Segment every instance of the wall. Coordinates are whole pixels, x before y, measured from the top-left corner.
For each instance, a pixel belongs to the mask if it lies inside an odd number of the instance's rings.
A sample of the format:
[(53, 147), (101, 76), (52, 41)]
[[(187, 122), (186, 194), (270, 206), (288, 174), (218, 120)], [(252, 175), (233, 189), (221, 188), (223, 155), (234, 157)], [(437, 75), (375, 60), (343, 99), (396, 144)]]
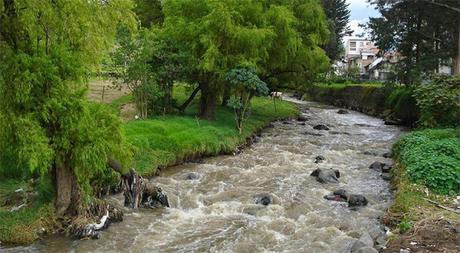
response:
[(357, 86), (334, 87), (314, 86), (310, 86), (304, 94), (302, 98), (306, 100), (310, 100), (328, 104), (361, 112), (368, 115), (385, 119), (386, 123), (410, 126), (414, 126), (419, 118), (418, 108), (415, 101), (412, 97), (410, 91), (400, 92), (404, 89), (396, 89), (390, 93), (385, 91), (384, 87), (364, 86)]

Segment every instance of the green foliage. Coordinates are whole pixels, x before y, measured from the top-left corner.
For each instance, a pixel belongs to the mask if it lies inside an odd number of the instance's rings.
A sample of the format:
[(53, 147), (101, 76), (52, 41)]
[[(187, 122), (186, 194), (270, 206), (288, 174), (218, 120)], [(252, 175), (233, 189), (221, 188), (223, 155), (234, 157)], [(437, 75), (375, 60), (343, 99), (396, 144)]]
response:
[(443, 194), (458, 194), (460, 191), (460, 129), (447, 129), (439, 130), (429, 129), (421, 131), (417, 131), (409, 134), (400, 139), (394, 146), (394, 153), (398, 155), (401, 163), (407, 170), (408, 175), (411, 180), (426, 186), (436, 193)]
[(187, 81), (191, 83), (198, 82), (201, 88), (202, 110), (213, 110), (213, 106), (206, 106), (214, 103), (225, 89), (224, 77), (228, 71), (241, 64), (250, 64), (256, 67), (261, 79), (270, 84), (273, 89), (282, 82), (298, 85), (305, 83), (305, 79), (315, 76), (318, 72), (327, 70), (329, 60), (319, 45), (325, 43), (329, 35), (326, 19), (321, 6), (317, 1), (311, 0), (279, 1), (274, 0), (254, 1), (221, 1), (205, 0), (201, 1), (181, 0), (164, 1), (163, 9), (166, 18), (162, 28), (173, 39), (186, 45), (194, 60), (195, 74)]
[(160, 0), (134, 0), (135, 4), (134, 12), (135, 12), (140, 22), (143, 27), (150, 27), (154, 25), (158, 25), (162, 23), (164, 19), (164, 16), (162, 10), (162, 1)]
[(391, 110), (394, 117), (398, 119), (402, 120), (403, 124), (407, 124), (408, 125), (413, 124), (419, 120), (420, 113), (415, 99), (413, 95), (414, 93), (412, 88), (406, 87), (398, 87), (394, 86), (396, 87), (392, 87), (387, 96), (386, 101), (387, 107)]
[(134, 34), (124, 27), (120, 27), (118, 31), (118, 47), (112, 54), (112, 61), (113, 63), (111, 67), (115, 83), (119, 86), (126, 85), (133, 93), (137, 108), (142, 118), (147, 118), (149, 114), (162, 113), (169, 111), (174, 104), (172, 100), (173, 84), (187, 78), (191, 70), (191, 58), (184, 46), (171, 38), (161, 30), (154, 27), (149, 30), (143, 29), (139, 33)]
[(435, 75), (427, 82), (417, 85), (414, 91), (414, 95), (421, 113), (420, 124), (426, 127), (439, 127), (460, 126), (460, 77), (452, 76)]
[[(0, 239), (2, 245), (17, 244), (29, 244), (36, 240), (40, 237), (40, 233), (49, 232), (54, 228), (54, 213), (52, 201), (54, 197), (54, 188), (50, 178), (45, 178), (33, 183), (15, 179), (4, 179), (0, 181), (0, 199), (2, 200), (0, 204)], [(11, 207), (26, 203), (26, 206), (15, 212), (10, 211)], [(11, 199), (12, 203), (8, 204), (3, 204), (6, 199)], [(24, 191), (19, 193), (14, 192), (20, 188)], [(38, 191), (38, 195), (34, 194)]]
[(412, 229), (412, 223), (411, 221), (407, 219), (403, 219), (399, 224), (399, 229), (400, 233), (405, 233)]
[(226, 81), (234, 86), (234, 91), (235, 95), (228, 100), (228, 106), (234, 109), (235, 115), (236, 126), (241, 134), (243, 130), (243, 124), (245, 120), (246, 120), (250, 113), (250, 109), (251, 99), (255, 96), (267, 96), (269, 91), (266, 83), (260, 80), (256, 73), (255, 68), (246, 66), (242, 66), (237, 68), (230, 70), (225, 77)]
[[(233, 112), (227, 108), (223, 107), (218, 109), (216, 115), (216, 119), (212, 121), (197, 119), (194, 115), (196, 112), (196, 105), (190, 107), (184, 116), (167, 115), (152, 119), (128, 122), (124, 127), (125, 132), (128, 140), (135, 148), (135, 168), (141, 173), (145, 175), (153, 175), (156, 168), (175, 164), (187, 158), (233, 152), (237, 147), (245, 142), (247, 137), (251, 136), (255, 131), (263, 127), (273, 120), (290, 117), (294, 117), (298, 111), (294, 104), (282, 101), (277, 104), (277, 111), (274, 110), (272, 100), (265, 98), (255, 97), (252, 102), (251, 117), (246, 121), (242, 134), (238, 133), (234, 126)], [(174, 96), (181, 97), (185, 89), (178, 89)]]
[(2, 150), (0, 157), (0, 174), (18, 176), (32, 173), (36, 175), (52, 177), (50, 171), (55, 172), (64, 166), (70, 167), (76, 176), (81, 187), (89, 194), (90, 182), (100, 171), (105, 170), (108, 157), (113, 156), (128, 164), (130, 155), (120, 131), (120, 121), (103, 106), (86, 103), (86, 85), (85, 80), (90, 70), (96, 66), (113, 43), (118, 23), (131, 27), (134, 22), (134, 17), (130, 10), (132, 6), (130, 1), (113, 0), (108, 4), (103, 1), (43, 1), (19, 0), (17, 1), (3, 1), (5, 10), (0, 17), (0, 112), (1, 122), (0, 146)]
[(371, 17), (367, 25), (372, 39), (383, 52), (396, 51), (402, 56), (397, 66), (399, 81), (409, 85), (419, 82), (423, 74), (437, 72), (441, 66), (450, 66), (449, 61), (457, 55), (458, 47), (458, 28), (460, 25), (458, 22), (458, 11), (454, 8), (460, 8), (460, 1), (454, 0), (430, 1), (416, 1), (404, 0), (400, 1), (388, 0), (369, 0), (381, 14), (380, 17)]
[(350, 13), (349, 4), (344, 0), (322, 0), (322, 5), (323, 5), (325, 14), (328, 20), (329, 26), (329, 30), (331, 31), (331, 35), (327, 44), (323, 47), (326, 52), (328, 56), (331, 60), (339, 60), (343, 53), (344, 49), (343, 45), (342, 40), (345, 36), (350, 36), (353, 32), (349, 26)]

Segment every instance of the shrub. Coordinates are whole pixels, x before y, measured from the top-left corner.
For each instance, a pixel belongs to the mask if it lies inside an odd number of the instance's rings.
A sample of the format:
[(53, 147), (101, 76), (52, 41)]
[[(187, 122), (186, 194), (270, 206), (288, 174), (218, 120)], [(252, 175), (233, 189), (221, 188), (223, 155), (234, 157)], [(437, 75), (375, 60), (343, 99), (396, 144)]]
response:
[(409, 134), (400, 139), (395, 145), (393, 150), (398, 156), (402, 165), (407, 169), (407, 173), (411, 181), (425, 185), (434, 192), (440, 194), (451, 194), (460, 193), (460, 129), (428, 129), (421, 131), (417, 131)]
[(433, 75), (430, 81), (417, 85), (414, 91), (414, 95), (421, 112), (420, 123), (422, 126), (429, 127), (458, 126), (460, 125), (460, 77), (455, 76)]
[(405, 87), (393, 87), (387, 96), (386, 101), (387, 106), (393, 113), (395, 117), (403, 121), (404, 124), (411, 125), (415, 123), (419, 118), (419, 110), (415, 99), (413, 95), (413, 90), (409, 88)]

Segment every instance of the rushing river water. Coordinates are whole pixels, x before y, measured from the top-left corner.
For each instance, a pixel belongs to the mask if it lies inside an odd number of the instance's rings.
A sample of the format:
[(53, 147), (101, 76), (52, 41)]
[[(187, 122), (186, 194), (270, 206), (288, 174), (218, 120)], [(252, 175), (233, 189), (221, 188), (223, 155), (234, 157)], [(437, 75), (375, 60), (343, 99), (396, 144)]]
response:
[[(13, 251), (50, 252), (349, 252), (354, 241), (364, 232), (381, 228), (377, 218), (383, 215), (391, 200), (388, 183), (382, 180), (379, 172), (367, 168), (374, 161), (391, 162), (380, 155), (389, 151), (392, 144), (402, 131), (397, 127), (384, 125), (383, 121), (355, 112), (348, 114), (337, 114), (337, 108), (304, 101), (301, 105), (304, 116), (311, 118), (303, 125), (297, 121), (273, 123), (273, 128), (266, 129), (253, 145), (236, 156), (222, 156), (206, 159), (201, 163), (191, 163), (168, 169), (152, 180), (166, 192), (170, 200), (171, 208), (151, 210), (125, 210), (125, 218), (122, 223), (114, 224), (104, 231), (100, 240), (73, 241), (61, 237), (49, 239), (29, 247), (9, 249)], [(323, 196), (340, 187), (350, 192), (365, 195), (370, 202), (367, 206), (351, 211), (345, 203), (325, 200)], [(321, 184), (309, 175), (317, 168), (333, 168), (341, 171), (340, 184)], [(255, 197), (261, 194), (270, 194), (274, 202), (267, 206), (255, 204)], [(317, 124), (325, 124), (330, 127), (330, 131), (318, 131), (311, 127)], [(314, 159), (318, 154), (327, 158), (323, 163), (315, 164)], [(114, 196), (110, 199), (122, 204), (122, 196)], [(199, 177), (194, 180), (186, 180), (190, 172)], [(318, 133), (323, 136), (310, 135)]]

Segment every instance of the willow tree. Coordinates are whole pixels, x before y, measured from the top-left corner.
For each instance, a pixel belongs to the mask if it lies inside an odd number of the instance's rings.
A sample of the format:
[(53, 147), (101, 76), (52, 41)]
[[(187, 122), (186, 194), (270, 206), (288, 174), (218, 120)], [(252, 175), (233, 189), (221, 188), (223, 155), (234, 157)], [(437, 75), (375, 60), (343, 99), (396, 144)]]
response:
[(314, 78), (316, 74), (326, 71), (329, 65), (329, 60), (325, 53), (320, 47), (327, 42), (330, 35), (326, 18), (321, 5), (317, 0), (290, 0), (286, 1), (274, 0), (266, 0), (266, 9), (265, 13), (266, 25), (272, 28), (275, 36), (269, 50), (268, 59), (260, 64), (261, 74), (261, 79), (267, 82), (272, 89), (280, 85), (290, 83), (295, 87), (299, 86)]
[(187, 44), (192, 55), (196, 60), (195, 72), (189, 81), (198, 82), (201, 91), (199, 112), (202, 118), (213, 119), (218, 99), (224, 88), (224, 77), (227, 72), (241, 63), (257, 63), (266, 59), (268, 55), (268, 49), (274, 35), (271, 29), (263, 26), (263, 7), (261, 1), (239, 1), (235, 0), (227, 1), (204, 0), (200, 1), (188, 0), (170, 0), (164, 2), (163, 10), (165, 17), (163, 29), (176, 40)]
[(112, 156), (124, 161), (129, 155), (124, 143), (119, 120), (100, 105), (89, 104), (86, 99), (86, 77), (90, 70), (97, 65), (101, 58), (112, 43), (118, 22), (132, 23), (131, 2), (126, 0), (76, 0), (72, 1), (62, 0), (47, 1), (25, 0), (0, 0), (0, 127), (1, 167), (6, 163), (18, 170), (26, 170), (37, 175), (52, 177), (56, 189), (56, 210), (59, 215), (76, 215), (83, 209), (91, 193), (90, 181), (105, 175), (108, 158)]

